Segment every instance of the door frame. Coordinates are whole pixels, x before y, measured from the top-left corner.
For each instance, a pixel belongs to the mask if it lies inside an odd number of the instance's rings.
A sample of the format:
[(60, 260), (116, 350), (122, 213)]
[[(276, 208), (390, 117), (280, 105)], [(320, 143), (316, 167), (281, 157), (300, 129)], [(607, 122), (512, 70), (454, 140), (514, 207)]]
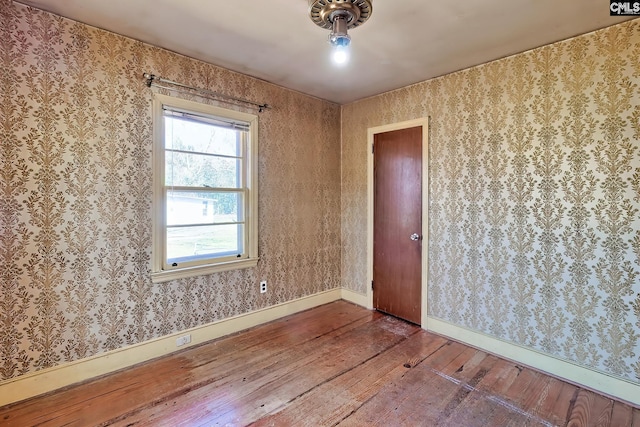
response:
[(373, 292), (371, 285), (373, 278), (373, 244), (374, 224), (373, 220), (374, 204), (374, 154), (372, 149), (375, 135), (381, 133), (420, 126), (422, 126), (422, 230), (421, 279), (421, 327), (427, 330), (427, 314), (428, 254), (429, 230), (428, 226), (429, 188), (429, 160), (428, 156), (429, 150), (429, 117), (422, 118), (374, 127), (367, 129), (368, 154), (367, 177), (367, 270), (366, 298), (368, 309), (373, 309)]

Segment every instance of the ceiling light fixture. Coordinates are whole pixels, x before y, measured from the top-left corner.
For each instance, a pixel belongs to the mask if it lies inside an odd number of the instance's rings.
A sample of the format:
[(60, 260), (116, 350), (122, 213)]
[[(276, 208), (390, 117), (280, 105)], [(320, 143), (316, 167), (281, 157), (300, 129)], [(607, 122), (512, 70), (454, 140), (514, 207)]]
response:
[(334, 48), (332, 56), (335, 63), (340, 64), (346, 63), (349, 57), (349, 47), (351, 39), (347, 32), (350, 29), (361, 25), (368, 20), (372, 12), (372, 0), (309, 0), (309, 14), (312, 21), (321, 28), (330, 29), (329, 42)]

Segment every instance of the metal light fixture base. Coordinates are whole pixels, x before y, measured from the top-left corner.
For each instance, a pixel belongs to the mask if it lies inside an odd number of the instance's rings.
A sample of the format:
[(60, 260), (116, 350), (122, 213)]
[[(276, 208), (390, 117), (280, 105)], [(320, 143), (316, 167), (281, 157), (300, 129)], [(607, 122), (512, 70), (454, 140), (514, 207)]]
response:
[(324, 29), (333, 29), (335, 16), (346, 16), (347, 29), (351, 29), (361, 25), (368, 20), (372, 12), (372, 0), (309, 0), (309, 16), (314, 23)]

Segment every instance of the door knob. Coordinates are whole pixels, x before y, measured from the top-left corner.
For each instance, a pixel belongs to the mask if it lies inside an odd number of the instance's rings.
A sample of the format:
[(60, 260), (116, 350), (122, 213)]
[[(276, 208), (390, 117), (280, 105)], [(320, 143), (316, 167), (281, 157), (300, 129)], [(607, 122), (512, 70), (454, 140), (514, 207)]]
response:
[(410, 237), (410, 238), (412, 241), (416, 241), (420, 240), (421, 236), (416, 233), (413, 233)]

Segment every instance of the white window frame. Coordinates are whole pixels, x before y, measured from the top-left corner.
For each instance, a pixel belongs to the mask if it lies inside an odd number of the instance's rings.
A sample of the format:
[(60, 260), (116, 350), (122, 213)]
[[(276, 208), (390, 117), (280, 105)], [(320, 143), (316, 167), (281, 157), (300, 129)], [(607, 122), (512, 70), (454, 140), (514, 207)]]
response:
[[(153, 102), (153, 215), (152, 238), (152, 282), (157, 283), (189, 277), (205, 275), (217, 272), (246, 268), (255, 267), (259, 259), (258, 254), (258, 117), (255, 115), (156, 93)], [(164, 111), (165, 107), (173, 109), (248, 123), (249, 127), (245, 156), (246, 180), (244, 187), (246, 194), (244, 209), (245, 214), (244, 241), (246, 246), (244, 252), (246, 256), (239, 259), (210, 259), (206, 263), (192, 266), (167, 268), (165, 264), (166, 230), (165, 180)]]

